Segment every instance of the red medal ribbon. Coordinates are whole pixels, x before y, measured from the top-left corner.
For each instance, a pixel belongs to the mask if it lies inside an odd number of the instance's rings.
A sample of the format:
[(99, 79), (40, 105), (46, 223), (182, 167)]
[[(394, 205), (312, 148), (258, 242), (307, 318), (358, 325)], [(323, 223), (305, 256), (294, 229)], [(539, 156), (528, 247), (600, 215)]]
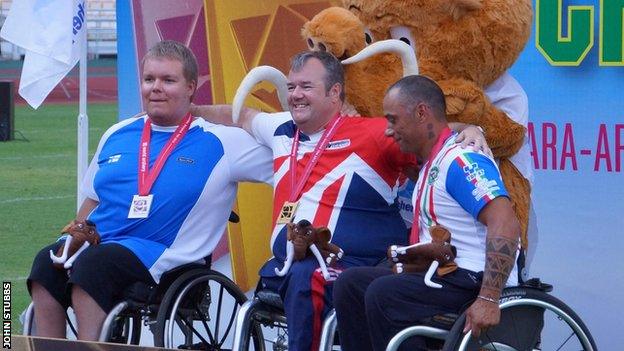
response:
[(414, 208), (414, 217), (410, 234), (410, 244), (414, 244), (419, 242), (419, 219), (421, 206), (420, 204), (421, 200), (424, 190), (424, 186), (427, 182), (428, 173), (429, 173), (432, 161), (433, 161), (442, 148), (447, 139), (451, 136), (452, 132), (450, 128), (446, 127), (447, 128), (443, 129), (436, 142), (429, 156), (423, 176), (424, 177), (421, 181), (421, 185), (418, 190), (417, 197)]
[(289, 198), (289, 202), (295, 202), (298, 198), (302, 191), (305, 183), (309, 177), (314, 166), (315, 166), (330, 140), (335, 133), (343, 117), (342, 115), (338, 114), (328, 123), (329, 126), (324, 132), (314, 150), (310, 160), (304, 170), (303, 176), (297, 184), (296, 181), (297, 152), (299, 139), (299, 128), (296, 129), (290, 156), (290, 164), (289, 168), (291, 180), (291, 192)]
[(141, 138), (139, 154), (138, 181), (139, 195), (144, 196), (149, 195), (150, 191), (164, 164), (174, 149), (186, 134), (192, 121), (191, 113), (188, 113), (184, 118), (181, 124), (179, 124), (175, 131), (170, 137), (167, 143), (159, 154), (150, 172), (149, 167), (149, 148), (151, 137), (151, 121), (149, 115), (144, 124)]

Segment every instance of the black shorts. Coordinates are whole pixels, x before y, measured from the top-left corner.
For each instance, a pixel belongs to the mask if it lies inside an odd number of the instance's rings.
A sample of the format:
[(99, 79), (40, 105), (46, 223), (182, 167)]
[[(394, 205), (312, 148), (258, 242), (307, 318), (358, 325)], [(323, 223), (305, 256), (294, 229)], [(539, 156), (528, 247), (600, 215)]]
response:
[(124, 291), (134, 283), (141, 282), (150, 285), (156, 284), (146, 268), (133, 252), (121, 245), (113, 243), (91, 246), (81, 253), (74, 263), (68, 276), (67, 271), (58, 269), (54, 267), (49, 255), (49, 250), (56, 252), (63, 242), (57, 242), (41, 250), (35, 257), (30, 275), (27, 282), (29, 293), (31, 289), (31, 282), (35, 281), (40, 284), (65, 308), (71, 306), (71, 287), (74, 283), (79, 286), (93, 298), (103, 310), (107, 313), (119, 302), (124, 299)]

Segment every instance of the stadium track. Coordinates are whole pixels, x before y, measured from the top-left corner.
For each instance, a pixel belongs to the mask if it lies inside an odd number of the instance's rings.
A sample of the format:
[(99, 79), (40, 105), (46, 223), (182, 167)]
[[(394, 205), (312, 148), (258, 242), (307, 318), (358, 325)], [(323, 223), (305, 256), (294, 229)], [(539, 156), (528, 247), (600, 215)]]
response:
[[(87, 99), (89, 103), (100, 102), (117, 102), (117, 63), (116, 59), (101, 59), (88, 61), (87, 84)], [(79, 78), (78, 65), (76, 65), (60, 83), (56, 86), (45, 100), (44, 103), (77, 103), (79, 98)], [(21, 72), (21, 61), (0, 61), (0, 81), (14, 81), (14, 95), (16, 104), (25, 104), (25, 101), (18, 94), (19, 81)]]

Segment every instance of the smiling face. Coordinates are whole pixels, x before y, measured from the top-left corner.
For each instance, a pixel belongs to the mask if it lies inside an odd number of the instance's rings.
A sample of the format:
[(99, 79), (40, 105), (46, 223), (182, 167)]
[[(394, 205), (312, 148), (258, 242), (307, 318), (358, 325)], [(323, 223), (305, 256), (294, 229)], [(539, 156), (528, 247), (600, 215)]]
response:
[(339, 84), (335, 84), (327, 91), (325, 84), (325, 77), (327, 72), (321, 61), (315, 58), (309, 58), (299, 70), (295, 71), (290, 71), (288, 77), (288, 102), (290, 111), (296, 124), (301, 131), (307, 134), (313, 133), (323, 128), (340, 109), (341, 104), (340, 95), (341, 88)]
[(142, 74), (141, 89), (143, 104), (149, 116), (157, 125), (166, 126), (171, 126), (179, 124), (189, 110), (191, 99), (196, 87), (196, 82), (187, 80), (184, 76), (183, 71), (183, 64), (178, 60), (165, 57), (149, 57), (144, 61)]

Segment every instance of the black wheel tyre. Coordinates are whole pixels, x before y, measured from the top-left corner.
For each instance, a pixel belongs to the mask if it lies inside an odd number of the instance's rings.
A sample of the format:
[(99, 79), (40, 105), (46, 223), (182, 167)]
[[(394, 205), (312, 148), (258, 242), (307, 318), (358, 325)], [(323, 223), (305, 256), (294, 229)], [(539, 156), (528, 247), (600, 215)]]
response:
[[(466, 347), (462, 349), (461, 345), (465, 337), (463, 330), (466, 318), (465, 313), (459, 317), (450, 331), (443, 347), (444, 351), (472, 350), (489, 349), (485, 345), (497, 342), (507, 345), (511, 345), (519, 350), (535, 350), (544, 336), (544, 314), (547, 310), (554, 313), (557, 318), (569, 328), (570, 336), (576, 336), (582, 350), (589, 351), (597, 350), (595, 343), (588, 329), (578, 315), (568, 306), (559, 299), (540, 290), (523, 287), (505, 289), (501, 297), (501, 304), (507, 304), (514, 305), (501, 309), (501, 323), (496, 327), (490, 328), (482, 333), (477, 341), (473, 336), (466, 340)], [(561, 338), (562, 345), (566, 343), (571, 339)]]
[[(234, 323), (238, 309), (248, 299), (235, 283), (221, 273), (208, 269), (194, 269), (178, 277), (168, 289), (159, 307), (155, 325), (153, 329), (155, 346), (173, 348), (179, 347), (196, 349), (223, 350), (225, 339), (234, 332)], [(173, 341), (169, 340), (168, 333), (176, 325), (187, 327), (192, 335), (192, 341), (185, 340), (184, 345), (172, 345)], [(234, 305), (229, 316), (223, 314), (222, 303), (226, 293), (233, 299)], [(202, 311), (214, 304), (216, 308), (216, 315), (203, 315)], [(253, 339), (256, 351), (263, 339), (254, 331)], [(201, 331), (195, 329), (193, 321), (201, 320)], [(221, 319), (225, 316), (225, 325), (221, 325)], [(169, 321), (172, 314), (176, 316), (174, 321)], [(209, 295), (208, 302), (205, 295)], [(207, 325), (213, 321), (214, 325)]]

